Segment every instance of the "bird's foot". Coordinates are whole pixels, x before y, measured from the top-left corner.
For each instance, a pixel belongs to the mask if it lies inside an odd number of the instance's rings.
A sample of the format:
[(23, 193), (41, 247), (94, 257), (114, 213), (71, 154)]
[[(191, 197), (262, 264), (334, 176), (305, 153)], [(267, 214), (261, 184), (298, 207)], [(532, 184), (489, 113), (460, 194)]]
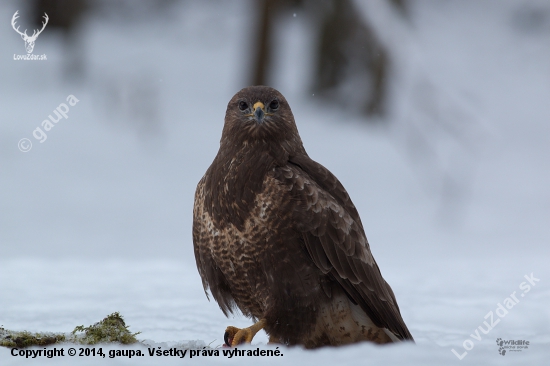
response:
[(243, 343), (251, 343), (253, 338), (259, 330), (263, 329), (265, 325), (265, 319), (261, 319), (261, 320), (249, 327), (240, 329), (232, 326), (228, 326), (225, 331), (224, 338), (225, 344), (228, 346), (233, 347)]

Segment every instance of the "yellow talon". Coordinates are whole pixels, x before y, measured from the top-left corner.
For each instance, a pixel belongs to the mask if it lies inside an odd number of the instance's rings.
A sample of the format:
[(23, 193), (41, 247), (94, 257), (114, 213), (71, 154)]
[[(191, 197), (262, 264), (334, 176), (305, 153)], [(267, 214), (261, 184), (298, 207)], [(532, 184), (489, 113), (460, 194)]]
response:
[(249, 327), (241, 329), (232, 326), (228, 326), (225, 331), (224, 340), (226, 345), (234, 347), (240, 344), (245, 343), (250, 343), (258, 331), (265, 327), (265, 319), (261, 319), (261, 320)]

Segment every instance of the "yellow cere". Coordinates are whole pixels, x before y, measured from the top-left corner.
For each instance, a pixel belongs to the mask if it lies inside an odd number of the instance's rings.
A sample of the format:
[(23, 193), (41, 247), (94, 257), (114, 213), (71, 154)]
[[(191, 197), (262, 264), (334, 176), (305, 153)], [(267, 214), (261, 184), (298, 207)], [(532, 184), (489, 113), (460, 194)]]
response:
[(253, 110), (256, 110), (257, 107), (259, 107), (263, 110), (264, 109), (264, 105), (263, 103), (258, 101), (259, 102), (256, 102), (253, 106)]

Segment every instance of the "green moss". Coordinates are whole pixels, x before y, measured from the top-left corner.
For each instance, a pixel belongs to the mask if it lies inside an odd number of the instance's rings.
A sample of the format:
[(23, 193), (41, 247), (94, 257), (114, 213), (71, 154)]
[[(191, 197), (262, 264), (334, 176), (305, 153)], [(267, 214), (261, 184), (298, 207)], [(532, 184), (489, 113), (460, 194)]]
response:
[(65, 340), (66, 338), (64, 334), (46, 333), (33, 333), (25, 331), (17, 332), (7, 330), (3, 328), (0, 328), (0, 346), (9, 347), (11, 348), (16, 347), (21, 348), (33, 346), (44, 346), (66, 341)]
[[(75, 336), (74, 341), (78, 343), (91, 345), (99, 343), (103, 343), (118, 342), (124, 344), (130, 344), (138, 342), (135, 336), (141, 333), (140, 332), (134, 333), (129, 332), (128, 327), (119, 313), (115, 312), (94, 325), (88, 327), (80, 326), (75, 327), (72, 333)], [(77, 333), (84, 333), (78, 336)]]
[(117, 311), (97, 323), (88, 327), (78, 326), (69, 334), (57, 333), (33, 333), (26, 331), (17, 332), (4, 329), (0, 326), (0, 346), (9, 347), (11, 348), (16, 347), (21, 348), (35, 346), (44, 346), (64, 342), (68, 342), (89, 345), (93, 345), (99, 343), (114, 343), (131, 344), (139, 341), (134, 337), (141, 332), (133, 333), (130, 332), (121, 315)]

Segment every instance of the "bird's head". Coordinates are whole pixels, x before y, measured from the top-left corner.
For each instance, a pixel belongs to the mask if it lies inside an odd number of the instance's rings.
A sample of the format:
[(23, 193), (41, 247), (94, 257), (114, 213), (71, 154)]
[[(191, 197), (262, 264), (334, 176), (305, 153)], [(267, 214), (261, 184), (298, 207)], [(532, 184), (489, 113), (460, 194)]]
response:
[(283, 95), (275, 89), (265, 86), (252, 86), (240, 90), (230, 101), (227, 108), (221, 142), (236, 147), (243, 145), (277, 145), (283, 147), (290, 154), (297, 149), (303, 149), (291, 109)]

